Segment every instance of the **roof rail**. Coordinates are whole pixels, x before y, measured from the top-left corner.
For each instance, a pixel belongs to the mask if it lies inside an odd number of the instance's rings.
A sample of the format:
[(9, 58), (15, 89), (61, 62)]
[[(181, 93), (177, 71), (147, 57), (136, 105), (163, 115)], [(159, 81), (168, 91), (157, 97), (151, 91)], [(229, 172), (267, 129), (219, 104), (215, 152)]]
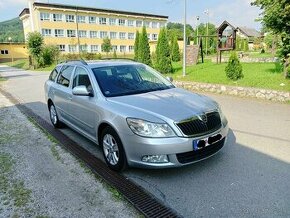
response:
[(63, 63), (75, 62), (79, 62), (85, 65), (88, 65), (86, 61), (82, 59), (77, 59), (73, 60), (67, 60), (60, 62)]
[(135, 62), (137, 61), (131, 58), (102, 58), (99, 60), (122, 60), (126, 61), (124, 60), (131, 61)]

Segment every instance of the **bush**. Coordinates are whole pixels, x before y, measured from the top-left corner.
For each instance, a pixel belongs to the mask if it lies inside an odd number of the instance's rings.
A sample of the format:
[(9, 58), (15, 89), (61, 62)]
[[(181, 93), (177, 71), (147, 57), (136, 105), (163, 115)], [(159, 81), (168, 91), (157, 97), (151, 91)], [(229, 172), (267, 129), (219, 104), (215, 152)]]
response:
[(262, 54), (266, 53), (265, 52), (265, 49), (263, 47), (260, 52)]
[(43, 45), (41, 56), (39, 65), (43, 67), (44, 66), (48, 66), (52, 64), (58, 60), (60, 53), (59, 48), (57, 46), (53, 45), (45, 45), (44, 47)]
[(236, 53), (234, 52), (232, 52), (229, 59), (228, 63), (225, 69), (226, 75), (228, 78), (235, 81), (244, 77), (243, 73), (242, 72), (242, 65), (240, 63)]
[(86, 60), (94, 60), (96, 56), (96, 54), (94, 53), (85, 52), (84, 54), (83, 52), (81, 56)]

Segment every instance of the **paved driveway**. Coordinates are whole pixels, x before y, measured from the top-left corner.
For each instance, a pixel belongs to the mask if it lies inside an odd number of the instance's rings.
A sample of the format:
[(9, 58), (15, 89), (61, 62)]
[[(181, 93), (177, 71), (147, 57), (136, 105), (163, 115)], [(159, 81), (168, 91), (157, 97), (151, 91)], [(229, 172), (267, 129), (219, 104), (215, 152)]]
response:
[[(185, 217), (290, 217), (290, 105), (267, 102), (217, 95), (209, 95), (220, 103), (228, 119), (231, 130), (229, 134), (228, 141), (223, 150), (213, 157), (193, 165), (181, 168), (161, 170), (154, 170), (132, 169), (128, 170), (124, 174), (145, 188), (157, 197), (175, 209)], [(20, 99), (36, 112), (48, 120), (48, 113), (44, 100), (43, 85), (49, 74), (40, 72), (18, 71), (5, 67), (0, 67), (0, 74), (8, 78), (4, 85), (7, 90)], [(68, 128), (63, 131), (97, 156), (102, 158), (100, 148)]]

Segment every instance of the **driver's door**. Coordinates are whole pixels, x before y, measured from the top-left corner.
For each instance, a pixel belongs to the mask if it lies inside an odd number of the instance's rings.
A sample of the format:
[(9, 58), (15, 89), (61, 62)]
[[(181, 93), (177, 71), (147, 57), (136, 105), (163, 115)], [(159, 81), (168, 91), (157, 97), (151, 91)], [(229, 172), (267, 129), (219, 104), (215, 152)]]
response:
[[(96, 137), (96, 97), (94, 96), (84, 96), (72, 95), (70, 107), (71, 117), (72, 124), (79, 128), (79, 129), (92, 137)], [(86, 69), (82, 67), (76, 67), (73, 79), (72, 89), (77, 86), (86, 86), (86, 87), (90, 92), (94, 93), (91, 81), (90, 80), (88, 73)]]

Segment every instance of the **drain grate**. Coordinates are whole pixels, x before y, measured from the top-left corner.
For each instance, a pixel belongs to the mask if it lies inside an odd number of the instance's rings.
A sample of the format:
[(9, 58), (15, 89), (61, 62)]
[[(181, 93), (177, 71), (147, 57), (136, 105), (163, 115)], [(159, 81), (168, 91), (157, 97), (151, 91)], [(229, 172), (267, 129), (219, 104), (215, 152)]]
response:
[(53, 136), (68, 150), (75, 156), (85, 162), (90, 169), (97, 175), (103, 179), (110, 185), (118, 190), (130, 203), (146, 217), (150, 217), (154, 218), (161, 217), (171, 218), (177, 217), (181, 217), (178, 213), (171, 208), (165, 205), (157, 199), (152, 195), (129, 179), (120, 174), (109, 169), (103, 162), (81, 146), (60, 131), (56, 129), (49, 123), (41, 117), (35, 113), (29, 108), (21, 103), (21, 102), (8, 92), (0, 88), (0, 92), (7, 98), (25, 115), (29, 118), (33, 119), (40, 127), (44, 129)]

